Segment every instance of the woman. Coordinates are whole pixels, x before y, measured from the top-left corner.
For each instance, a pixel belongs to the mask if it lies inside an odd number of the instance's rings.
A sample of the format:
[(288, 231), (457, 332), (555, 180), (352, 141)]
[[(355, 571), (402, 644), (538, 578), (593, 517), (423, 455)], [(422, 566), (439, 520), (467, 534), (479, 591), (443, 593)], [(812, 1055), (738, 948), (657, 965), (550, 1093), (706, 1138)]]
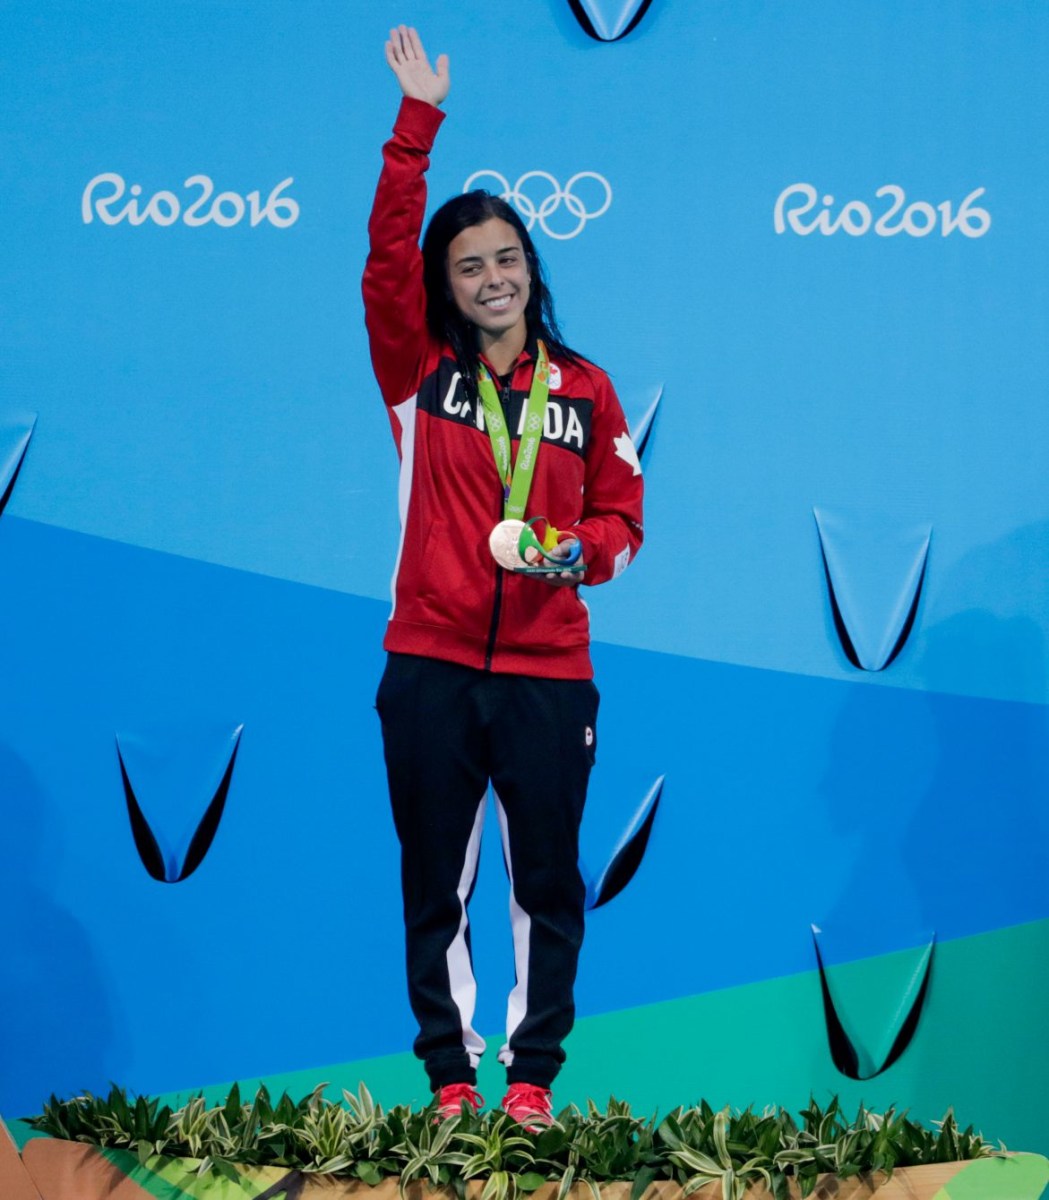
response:
[[(604, 582), (622, 571), (641, 545), (642, 478), (623, 415), (607, 376), (562, 343), (534, 244), (514, 209), (483, 191), (455, 197), (436, 212), (419, 249), (426, 195), (424, 175), (450, 84), (447, 55), (432, 70), (416, 31), (402, 26), (391, 32), (385, 55), (404, 93), (369, 222), (371, 248), (362, 284), (372, 357), (400, 456), (401, 537), (394, 577), (394, 605), (384, 644), (390, 656), (377, 696), (395, 827), (400, 838), (410, 1000), (421, 1029), (414, 1050), (423, 1060), (443, 1118), (481, 1107), (475, 1071), (485, 1043), (472, 1027), (475, 996), (467, 908), (475, 878), (487, 789), (492, 784), (509, 878), (516, 981), (508, 1002), (507, 1039), (498, 1056), (508, 1069), (504, 1111), (532, 1129), (551, 1121), (551, 1084), (564, 1059), (562, 1044), (574, 1021), (573, 988), (582, 933), (585, 889), (577, 865), (579, 827), (595, 749), (598, 694), (591, 680), (588, 615), (577, 586)], [(549, 574), (520, 574), (495, 562), (489, 536), (512, 513), (548, 518), (566, 532), (558, 544), (548, 538)]]

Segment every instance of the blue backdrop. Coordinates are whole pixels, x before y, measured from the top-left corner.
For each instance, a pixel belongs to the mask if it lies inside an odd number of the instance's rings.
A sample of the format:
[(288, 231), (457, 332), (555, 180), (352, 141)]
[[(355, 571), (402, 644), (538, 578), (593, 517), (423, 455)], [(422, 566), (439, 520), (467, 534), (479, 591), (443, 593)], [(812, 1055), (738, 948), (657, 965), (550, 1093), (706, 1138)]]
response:
[[(403, 992), (395, 848), (372, 706), (396, 543), (396, 455), (369, 365), (358, 284), (371, 196), (399, 97), (381, 43), (391, 23), (411, 20), (431, 51), (451, 54), (452, 89), (431, 173), (432, 196), (503, 179), (524, 211), (547, 202), (535, 227), (568, 339), (611, 372), (630, 419), (658, 404), (646, 453), (648, 541), (636, 567), (591, 595), (603, 749), (585, 827), (585, 856), (599, 870), (641, 799), (661, 775), (667, 784), (646, 858), (619, 899), (593, 915), (578, 990), (584, 1018), (813, 970), (811, 922), (836, 933), (839, 960), (1049, 919), (1049, 8), (1021, 0), (881, 3), (655, 0), (625, 38), (603, 41), (589, 34), (566, 1), (7, 3), (1, 9), (0, 430), (11, 471), (35, 413), (27, 451), (0, 522), (0, 1112), (115, 1079), (141, 1090), (174, 1090), (405, 1051), (413, 1034)], [(135, 847), (116, 747), (144, 738), (152, 750), (128, 771), (147, 818), (184, 850), (244, 725), (224, 812), (204, 862), (183, 883), (149, 877)], [(490, 860), (478, 897), (480, 1028), (495, 1033), (511, 980), (497, 865)], [(637, 6), (588, 0), (593, 31), (611, 39)], [(856, 666), (847, 648), (885, 645), (898, 655)], [(1027, 1025), (1031, 1053), (1046, 1061), (1044, 1027)], [(681, 914), (694, 914), (702, 876), (701, 932)]]

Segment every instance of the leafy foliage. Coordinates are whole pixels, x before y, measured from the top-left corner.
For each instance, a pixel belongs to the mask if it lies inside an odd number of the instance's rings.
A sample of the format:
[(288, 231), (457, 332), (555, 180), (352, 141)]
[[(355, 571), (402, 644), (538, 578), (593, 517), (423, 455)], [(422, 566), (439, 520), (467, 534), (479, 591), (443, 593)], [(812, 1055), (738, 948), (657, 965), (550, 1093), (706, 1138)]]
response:
[(341, 1104), (325, 1098), (322, 1084), (296, 1103), (285, 1091), (275, 1103), (264, 1085), (246, 1102), (235, 1084), (224, 1103), (209, 1108), (200, 1094), (176, 1110), (144, 1096), (133, 1099), (115, 1085), (105, 1098), (87, 1093), (66, 1101), (53, 1096), (31, 1125), (52, 1137), (128, 1150), (144, 1164), (159, 1156), (198, 1159), (200, 1173), (214, 1172), (233, 1179), (237, 1164), (277, 1166), (308, 1173), (355, 1177), (372, 1186), (389, 1177), (399, 1178), (401, 1191), (415, 1179), (450, 1188), (463, 1198), (467, 1180), (484, 1179), (481, 1200), (521, 1200), (545, 1182), (554, 1181), (563, 1200), (573, 1185), (584, 1185), (599, 1200), (599, 1184), (617, 1180), (632, 1181), (631, 1200), (639, 1200), (654, 1180), (676, 1180), (685, 1198), (702, 1190), (704, 1197), (739, 1200), (759, 1181), (779, 1200), (786, 1200), (791, 1179), (805, 1198), (813, 1193), (819, 1175), (891, 1174), (896, 1167), (974, 1159), (998, 1153), (969, 1127), (961, 1131), (951, 1110), (931, 1129), (892, 1108), (881, 1114), (862, 1106), (850, 1122), (836, 1097), (823, 1108), (812, 1099), (796, 1120), (784, 1109), (715, 1110), (707, 1103), (674, 1110), (661, 1119), (635, 1117), (626, 1103), (611, 1098), (604, 1113), (590, 1100), (586, 1112), (567, 1107), (550, 1127), (532, 1134), (498, 1111), (438, 1121), (434, 1105), (415, 1111), (401, 1105), (384, 1114), (362, 1083), (356, 1094), (343, 1091)]

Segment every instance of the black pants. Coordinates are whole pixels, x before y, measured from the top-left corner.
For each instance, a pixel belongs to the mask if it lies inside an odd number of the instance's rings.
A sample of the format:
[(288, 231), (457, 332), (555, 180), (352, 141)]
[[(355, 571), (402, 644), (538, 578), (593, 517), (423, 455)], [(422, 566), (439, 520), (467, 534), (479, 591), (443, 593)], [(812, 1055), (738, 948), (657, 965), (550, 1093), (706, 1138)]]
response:
[(467, 908), (474, 886), (489, 780), (495, 797), (509, 879), (516, 982), (508, 1001), (507, 1040), (499, 1055), (510, 1081), (549, 1086), (564, 1060), (562, 1045), (574, 1018), (573, 988), (583, 932), (585, 889), (578, 867), (578, 833), (596, 747), (597, 690), (592, 683), (490, 673), (439, 660), (391, 653), (377, 696), (394, 821), (401, 846), (409, 996), (420, 1030), (414, 1049), (425, 1064), (431, 1087), (476, 1080), (476, 1066), (486, 1043), (471, 1027), (476, 997)]

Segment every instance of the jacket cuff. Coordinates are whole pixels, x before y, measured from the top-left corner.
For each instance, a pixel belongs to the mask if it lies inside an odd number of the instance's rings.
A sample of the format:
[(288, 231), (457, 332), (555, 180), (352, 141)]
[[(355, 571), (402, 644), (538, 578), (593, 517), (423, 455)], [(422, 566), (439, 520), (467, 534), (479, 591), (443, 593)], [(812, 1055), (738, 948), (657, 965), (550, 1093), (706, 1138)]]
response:
[(414, 147), (426, 151), (431, 149), (438, 130), (446, 114), (438, 108), (427, 102), (404, 96), (402, 99), (393, 130)]

